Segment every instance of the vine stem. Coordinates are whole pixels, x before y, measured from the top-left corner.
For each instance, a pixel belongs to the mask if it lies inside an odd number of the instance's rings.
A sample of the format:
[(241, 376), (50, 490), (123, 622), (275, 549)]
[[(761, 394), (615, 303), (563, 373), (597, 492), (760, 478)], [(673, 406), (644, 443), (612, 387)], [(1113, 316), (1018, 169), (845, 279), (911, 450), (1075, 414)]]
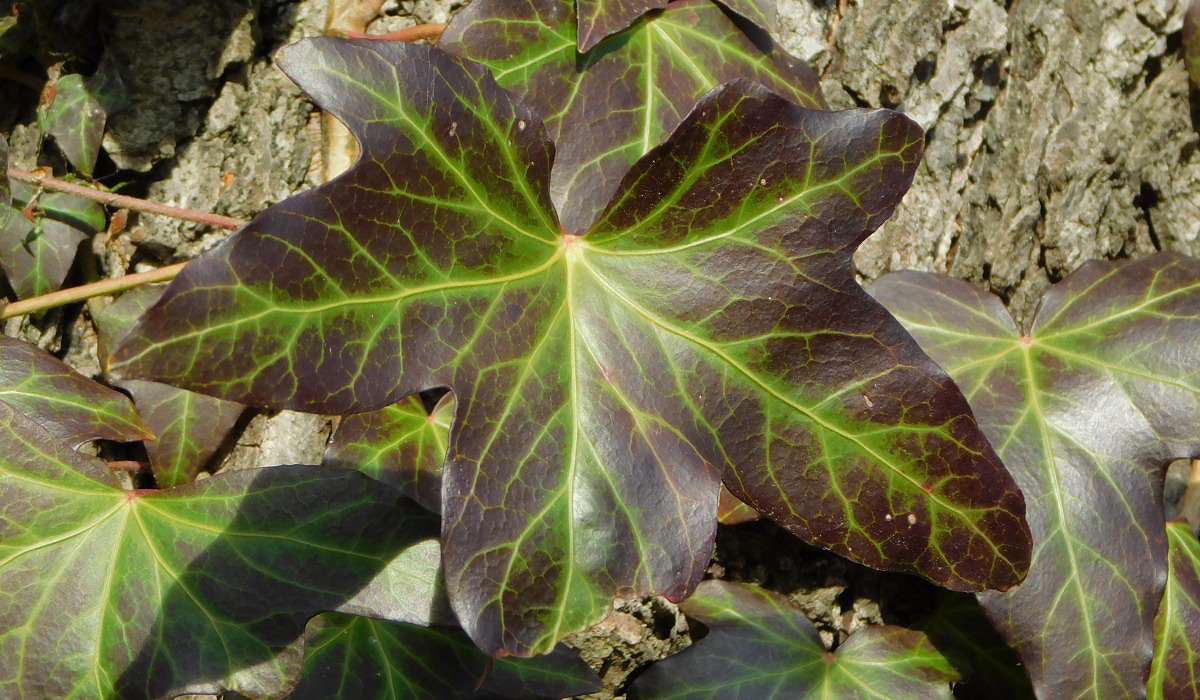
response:
[(124, 195), (112, 193), (66, 181), (38, 172), (32, 172), (9, 166), (8, 175), (11, 179), (36, 185), (45, 189), (66, 193), (102, 203), (107, 206), (129, 209), (218, 227), (231, 230), (242, 228), (247, 222), (238, 219), (207, 213), (178, 208)]
[(425, 23), (383, 34), (368, 34), (363, 32), (347, 30), (342, 33), (348, 38), (413, 42), (423, 40), (435, 40), (443, 34), (448, 25), (444, 23)]
[(178, 275), (187, 263), (178, 263), (146, 272), (127, 275), (118, 278), (102, 280), (7, 304), (0, 307), (0, 320), (42, 311), (99, 296), (105, 296), (114, 294), (147, 284), (170, 281)]

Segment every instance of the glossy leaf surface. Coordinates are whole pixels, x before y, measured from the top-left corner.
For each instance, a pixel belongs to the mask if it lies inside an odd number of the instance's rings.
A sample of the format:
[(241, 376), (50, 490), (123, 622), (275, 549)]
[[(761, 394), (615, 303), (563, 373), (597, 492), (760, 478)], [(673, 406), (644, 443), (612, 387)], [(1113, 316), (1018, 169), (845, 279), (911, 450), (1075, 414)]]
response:
[[(191, 482), (208, 464), (235, 426), (244, 409), (242, 405), (156, 382), (136, 380), (117, 381), (118, 386), (130, 393), (140, 414), (156, 437), (144, 443), (156, 483), (160, 488), (169, 488)], [(95, 317), (102, 358), (108, 353), (165, 290), (165, 285), (147, 285), (129, 291)]]
[(53, 101), (39, 113), (39, 123), (43, 131), (52, 136), (62, 153), (77, 171), (90, 176), (94, 170), (109, 113), (121, 106), (124, 87), (114, 70), (102, 67), (96, 74), (86, 77), (79, 74), (64, 75), (56, 81)]
[[(276, 696), (296, 680), (295, 647), (309, 617), (327, 609), (378, 614), (369, 604), (383, 596), (369, 585), (384, 572), (389, 582), (416, 568), (403, 557), (405, 549), (431, 534), (430, 519), (392, 490), (358, 473), (314, 467), (279, 467), (233, 471), (169, 491), (125, 492), (111, 485), (103, 463), (71, 451), (6, 405), (0, 402), (0, 581), (0, 697), (161, 697), (172, 693), (235, 690), (251, 696)], [(432, 590), (412, 586), (386, 592), (388, 597), (432, 596)], [(421, 607), (419, 602), (389, 604), (394, 612)], [(386, 568), (399, 557), (401, 573)]]
[(659, 10), (667, 6), (669, 0), (574, 0), (577, 16), (577, 45), (579, 53), (585, 53), (609, 36), (627, 28), (637, 19), (651, 10)]
[[(104, 228), (106, 221), (104, 210), (98, 203), (61, 193), (44, 193), (31, 203), (32, 190), (26, 183), (13, 183), (14, 203), (0, 219), (0, 264), (19, 298), (26, 298), (53, 292), (60, 288), (74, 261), (80, 244), (92, 234)], [(33, 219), (19, 209), (28, 205)]]
[[(777, 49), (764, 53), (711, 0), (686, 0), (657, 15), (640, 19), (630, 29), (610, 38), (584, 56), (577, 56), (574, 3), (569, 0), (480, 0), (458, 13), (438, 44), (442, 49), (488, 65), (501, 85), (513, 91), (543, 117), (557, 148), (551, 179), (551, 193), (566, 231), (582, 233), (592, 224), (616, 192), (628, 167), (666, 139), (702, 97), (715, 86), (741, 78), (758, 82), (804, 107), (825, 107), (813, 69)], [(630, 0), (629, 6), (645, 6), (644, 0)]]
[(446, 393), (431, 413), (426, 411), (420, 396), (409, 396), (392, 405), (376, 411), (351, 415), (342, 419), (327, 448), (323, 463), (329, 466), (357, 469), (396, 488), (433, 512), (441, 512), (442, 473), (455, 406), (453, 394)]
[(341, 614), (324, 614), (309, 623), (303, 677), (293, 696), (299, 698), (411, 699), (446, 700), (475, 697), (526, 699), (571, 697), (597, 691), (602, 687), (594, 673), (574, 652), (560, 645), (553, 653), (528, 659), (509, 657), (495, 660), (480, 651), (462, 631), (446, 627), (421, 627)]
[(1036, 548), (1035, 563), (1023, 584), (1007, 594), (986, 594), (980, 601), (1006, 640), (1019, 649), (1039, 695), (1057, 698), (1138, 696), (1143, 692), (1153, 647), (1153, 620), (1162, 594), (1166, 552), (1162, 510), (1163, 472), (1172, 459), (1200, 454), (1200, 287), (1200, 261), (1162, 254), (1126, 263), (1090, 262), (1046, 293), (1030, 331), (1023, 335), (998, 298), (949, 277), (909, 272), (885, 276), (870, 288), (960, 383), (983, 427), (1026, 495)]
[[(651, 11), (668, 8), (668, 0), (575, 0), (574, 4), (578, 15), (577, 44), (580, 53), (586, 53), (606, 38), (627, 28), (638, 18)], [(773, 32), (777, 27), (777, 15), (776, 0), (716, 0), (729, 9), (765, 29)]]
[(1030, 551), (1021, 498), (978, 429), (960, 392), (892, 318), (856, 284), (851, 253), (890, 213), (909, 183), (923, 144), (919, 126), (889, 111), (817, 112), (803, 109), (744, 81), (712, 92), (666, 144), (637, 163), (601, 223), (584, 237), (562, 234), (549, 199), (548, 177), (552, 146), (536, 117), (496, 85), (484, 69), (423, 46), (320, 39), (286, 49), (279, 61), (321, 104), (349, 123), (365, 154), (346, 176), (271, 208), (223, 246), (188, 265), (116, 354), (125, 370), (252, 404), (343, 414), (380, 408), (421, 390), (449, 386), (459, 403), (443, 479), (443, 541), (448, 592), (464, 628), (487, 651), (531, 655), (600, 617), (614, 595), (688, 595), (711, 558), (721, 475), (736, 494), (804, 538), (872, 565), (911, 571), (956, 588), (1008, 587), (1021, 580)]
[(153, 434), (144, 424), (127, 397), (81, 375), (53, 356), (38, 347), (0, 334), (0, 400), (43, 427), (53, 435), (73, 447), (94, 439), (129, 441), (151, 438)]
[(1151, 700), (1182, 700), (1195, 697), (1200, 690), (1200, 543), (1186, 521), (1167, 524), (1169, 570), (1164, 596), (1155, 620), (1156, 647), (1148, 687), (1148, 695)]
[(777, 0), (717, 0), (725, 7), (769, 32), (774, 32), (778, 30), (778, 15)]
[(811, 622), (781, 595), (749, 585), (707, 580), (681, 607), (689, 618), (700, 620), (708, 629), (708, 634), (677, 655), (654, 664), (634, 683), (635, 697), (647, 700), (736, 698), (748, 700), (823, 699), (931, 700), (951, 697), (950, 682), (958, 679), (958, 673), (922, 632), (891, 626), (867, 626), (850, 635), (835, 652), (827, 652)]

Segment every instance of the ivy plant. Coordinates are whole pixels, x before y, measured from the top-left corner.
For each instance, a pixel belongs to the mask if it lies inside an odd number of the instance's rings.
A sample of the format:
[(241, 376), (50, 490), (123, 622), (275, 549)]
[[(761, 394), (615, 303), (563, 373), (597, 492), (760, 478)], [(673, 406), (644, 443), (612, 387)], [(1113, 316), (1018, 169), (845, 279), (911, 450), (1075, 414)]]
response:
[(825, 112), (805, 109), (755, 83), (736, 81), (707, 93), (667, 140), (634, 163), (598, 219), (586, 232), (563, 229), (549, 193), (553, 144), (537, 114), (499, 86), (483, 67), (428, 47), (323, 38), (282, 50), (278, 62), (318, 103), (348, 124), (364, 153), (347, 175), (268, 209), (225, 244), (188, 265), (115, 352), (114, 369), (248, 404), (330, 413), (373, 411), (422, 390), (448, 386), (458, 402), (441, 489), (443, 561), (450, 602), (467, 632), (486, 652), (525, 655), (547, 651), (564, 635), (597, 620), (613, 596), (657, 592), (680, 600), (696, 586), (711, 556), (720, 483), (806, 540), (873, 566), (917, 572), (944, 586), (967, 590), (1011, 587), (1022, 579), (1031, 555), (1023, 499), (979, 429), (960, 391), (853, 278), (852, 251), (889, 215), (911, 180), (924, 135), (911, 120), (889, 111)]
[[(667, 0), (578, 0), (577, 43), (580, 53), (589, 51), (609, 36), (626, 28), (637, 19), (649, 13), (660, 11), (672, 5), (685, 4), (687, 0), (672, 3)], [(777, 22), (777, 9), (775, 0), (719, 0), (721, 5), (769, 31), (775, 31)]]
[(1155, 643), (1155, 618), (1167, 573), (1167, 543), (1163, 527), (1163, 474), (1171, 459), (1200, 456), (1200, 347), (1200, 260), (1167, 253), (1123, 263), (1091, 261), (1046, 293), (1029, 328), (1020, 329), (997, 297), (946, 276), (912, 272), (887, 275), (873, 284), (870, 291), (898, 317), (965, 390), (982, 427), (1029, 499), (1029, 522), (1034, 534), (1035, 558), (1026, 581), (1008, 592), (980, 594), (980, 602), (1003, 637), (1019, 650), (1039, 696), (1059, 698), (1136, 696), (1144, 692)]
[(571, 232), (586, 232), (612, 199), (628, 169), (652, 148), (661, 144), (706, 93), (717, 86), (738, 79), (753, 80), (805, 107), (825, 108), (815, 74), (809, 66), (773, 46), (756, 44), (711, 0), (686, 0), (640, 20), (581, 55), (575, 41), (576, 3), (566, 0), (479, 0), (458, 13), (439, 42), (439, 48), (488, 66), (501, 86), (515, 94), (541, 116), (556, 147), (549, 187), (561, 223)]
[(1175, 698), (1185, 698), (1195, 693), (1200, 686), (1200, 541), (1188, 522), (1174, 522), (1167, 525), (1168, 555), (1168, 572), (1164, 595), (1155, 620), (1156, 646), (1147, 690), (1150, 700), (1169, 700)]
[[(221, 448), (243, 414), (245, 406), (157, 382), (137, 380), (115, 380), (114, 384), (130, 394), (139, 412), (156, 436), (145, 445), (156, 487), (165, 488), (191, 483), (202, 471), (213, 471), (210, 462)], [(128, 291), (112, 304), (95, 315), (101, 359), (105, 359), (108, 349), (123, 337), (149, 307), (161, 297), (166, 285), (147, 285)]]
[(706, 627), (706, 634), (690, 648), (651, 667), (635, 682), (633, 697), (646, 700), (742, 698), (760, 700), (824, 698), (892, 700), (928, 700), (952, 698), (950, 683), (960, 678), (958, 671), (923, 632), (889, 625), (870, 625), (851, 634), (833, 653), (827, 650), (809, 619), (782, 595), (744, 584), (706, 580), (682, 606), (687, 616)]

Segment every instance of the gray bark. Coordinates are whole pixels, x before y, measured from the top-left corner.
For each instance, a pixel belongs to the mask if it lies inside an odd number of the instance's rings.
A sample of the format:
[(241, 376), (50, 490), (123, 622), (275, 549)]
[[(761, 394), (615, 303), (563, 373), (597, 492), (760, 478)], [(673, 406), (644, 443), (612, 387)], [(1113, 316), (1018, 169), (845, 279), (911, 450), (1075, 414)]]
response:
[(837, 107), (880, 106), (900, 108), (928, 129), (928, 150), (913, 187), (895, 216), (863, 246), (856, 259), (861, 275), (870, 278), (892, 269), (913, 268), (946, 272), (992, 289), (1006, 299), (1018, 319), (1027, 319), (1047, 286), (1091, 258), (1136, 256), (1166, 248), (1197, 254), (1197, 196), (1200, 173), (1187, 96), (1187, 78), (1177, 44), (1185, 3), (1175, 0), (1116, 1), (1016, 0), (1007, 6), (992, 0), (925, 0), (819, 3), (785, 0), (783, 45), (819, 65), (829, 101)]

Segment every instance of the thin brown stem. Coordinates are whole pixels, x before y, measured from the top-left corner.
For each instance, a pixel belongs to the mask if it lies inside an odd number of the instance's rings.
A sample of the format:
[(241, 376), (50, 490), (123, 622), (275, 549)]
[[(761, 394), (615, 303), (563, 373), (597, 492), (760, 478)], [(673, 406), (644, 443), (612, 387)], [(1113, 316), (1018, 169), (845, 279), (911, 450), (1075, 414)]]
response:
[(38, 172), (32, 172), (9, 166), (7, 175), (14, 180), (30, 183), (45, 189), (66, 193), (102, 203), (107, 206), (123, 208), (234, 230), (244, 227), (247, 222), (228, 217), (169, 206), (129, 196), (116, 194), (66, 181)]
[(139, 472), (149, 471), (150, 465), (146, 462), (135, 460), (112, 460), (107, 462), (107, 466), (111, 469), (120, 471)]
[(435, 40), (441, 36), (447, 27), (446, 23), (426, 23), (383, 34), (368, 34), (361, 32), (348, 30), (343, 32), (347, 38), (400, 41), (409, 42), (424, 40)]
[(180, 263), (145, 272), (133, 274), (113, 279), (107, 279), (58, 291), (44, 295), (10, 303), (0, 307), (0, 320), (42, 311), (95, 297), (110, 295), (147, 284), (169, 281), (177, 276), (186, 263)]

